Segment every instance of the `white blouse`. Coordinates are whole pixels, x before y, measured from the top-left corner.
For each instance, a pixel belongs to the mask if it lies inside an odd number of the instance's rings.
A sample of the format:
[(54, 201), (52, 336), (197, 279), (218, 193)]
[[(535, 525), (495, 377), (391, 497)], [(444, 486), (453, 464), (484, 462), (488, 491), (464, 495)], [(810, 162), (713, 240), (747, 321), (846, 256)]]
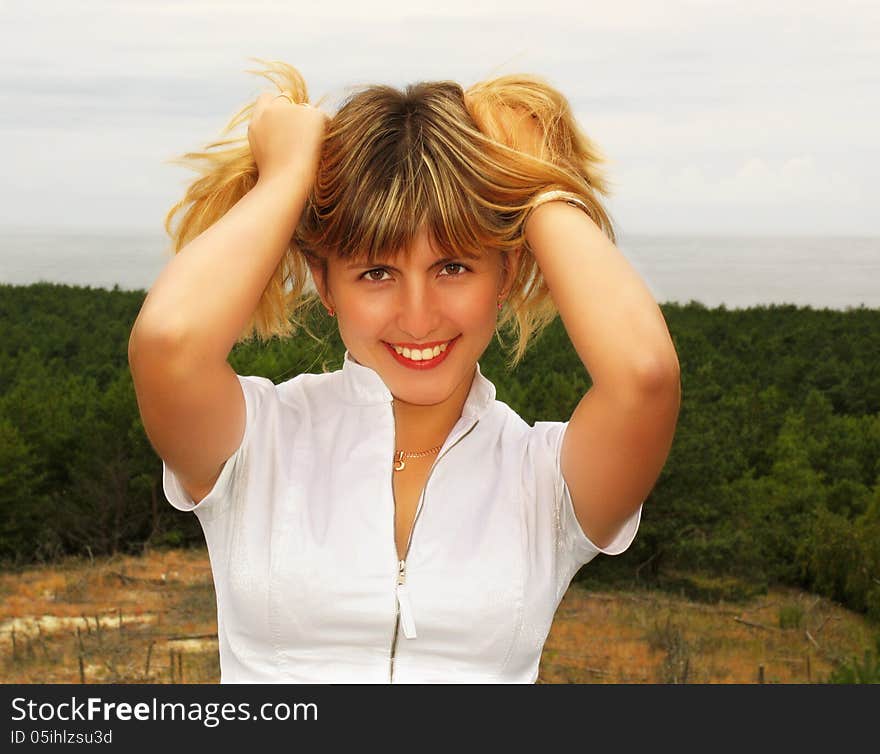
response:
[(196, 506), (168, 467), (163, 464), (164, 492), (173, 506), (197, 515), (206, 539), (216, 591), (221, 683), (534, 683), (538, 677), (540, 656), (559, 603), (577, 570), (600, 553), (617, 556), (630, 546), (640, 523), (641, 505), (606, 549), (595, 546), (580, 529), (560, 467), (560, 451), (567, 422), (538, 422), (532, 427), (495, 395), (495, 386), (477, 370), (462, 414), (437, 455), (418, 505), (405, 561), (397, 561), (392, 480), (395, 433), (391, 393), (375, 371), (354, 361), (346, 350), (342, 370), (321, 374), (304, 373), (278, 385), (263, 377), (238, 376), (246, 403), (246, 429), (240, 448), (228, 459), (212, 491)]

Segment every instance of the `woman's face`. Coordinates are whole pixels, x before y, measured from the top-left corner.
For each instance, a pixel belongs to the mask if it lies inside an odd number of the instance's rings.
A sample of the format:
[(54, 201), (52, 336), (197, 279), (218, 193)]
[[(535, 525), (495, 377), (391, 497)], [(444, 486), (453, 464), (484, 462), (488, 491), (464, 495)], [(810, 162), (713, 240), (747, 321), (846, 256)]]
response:
[(505, 284), (515, 272), (505, 276), (500, 252), (492, 251), (475, 261), (465, 257), (441, 258), (424, 229), (415, 241), (407, 260), (401, 254), (372, 266), (331, 257), (327, 263), (327, 280), (322, 283), (320, 275), (314, 275), (325, 304), (335, 309), (341, 338), (353, 358), (378, 373), (396, 400), (419, 405), (434, 405), (446, 401), (466, 379), (469, 386), (477, 362), (491, 341), (497, 321), (499, 295), (506, 295)]

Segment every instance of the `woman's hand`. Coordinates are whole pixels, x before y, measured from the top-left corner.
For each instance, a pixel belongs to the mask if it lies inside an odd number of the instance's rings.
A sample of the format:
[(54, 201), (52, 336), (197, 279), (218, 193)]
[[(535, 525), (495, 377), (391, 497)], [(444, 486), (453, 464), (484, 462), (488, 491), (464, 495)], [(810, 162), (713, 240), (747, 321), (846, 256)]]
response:
[(248, 127), (248, 141), (258, 169), (259, 179), (264, 181), (279, 175), (293, 175), (313, 180), (317, 169), (322, 144), (329, 116), (308, 104), (294, 104), (285, 96), (281, 96), (276, 93), (264, 92), (257, 98)]

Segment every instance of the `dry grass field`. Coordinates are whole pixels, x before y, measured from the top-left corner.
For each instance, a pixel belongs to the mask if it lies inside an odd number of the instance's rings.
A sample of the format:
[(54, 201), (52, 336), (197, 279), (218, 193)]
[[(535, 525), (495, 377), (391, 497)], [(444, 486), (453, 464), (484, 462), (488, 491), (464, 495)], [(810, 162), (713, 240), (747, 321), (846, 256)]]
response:
[[(862, 656), (877, 629), (863, 619), (823, 598), (792, 590), (775, 590), (749, 602), (706, 604), (651, 591), (596, 592), (574, 583), (562, 601), (544, 649), (538, 683), (823, 683), (837, 663)], [(156, 551), (144, 556), (72, 561), (61, 565), (0, 574), (0, 683), (213, 683), (219, 681), (214, 594), (207, 555), (203, 550)]]

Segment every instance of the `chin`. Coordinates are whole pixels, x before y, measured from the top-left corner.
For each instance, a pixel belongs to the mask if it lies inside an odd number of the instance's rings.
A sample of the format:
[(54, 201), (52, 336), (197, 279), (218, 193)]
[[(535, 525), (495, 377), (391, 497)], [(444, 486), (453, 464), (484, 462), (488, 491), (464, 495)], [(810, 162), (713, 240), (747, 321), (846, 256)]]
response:
[[(457, 394), (461, 397), (461, 392), (464, 388), (462, 383), (472, 375), (471, 370), (465, 374), (459, 371), (455, 371), (441, 380), (437, 380), (433, 385), (420, 385), (407, 381), (399, 381), (400, 391), (392, 390), (392, 394), (398, 399), (409, 404), (425, 406), (439, 405), (449, 401)], [(462, 401), (466, 397), (466, 390)]]
[(397, 396), (393, 396), (393, 400), (399, 405), (418, 406), (426, 408), (432, 406), (442, 405), (443, 401), (441, 400), (432, 401), (416, 400), (410, 400), (406, 398)]

